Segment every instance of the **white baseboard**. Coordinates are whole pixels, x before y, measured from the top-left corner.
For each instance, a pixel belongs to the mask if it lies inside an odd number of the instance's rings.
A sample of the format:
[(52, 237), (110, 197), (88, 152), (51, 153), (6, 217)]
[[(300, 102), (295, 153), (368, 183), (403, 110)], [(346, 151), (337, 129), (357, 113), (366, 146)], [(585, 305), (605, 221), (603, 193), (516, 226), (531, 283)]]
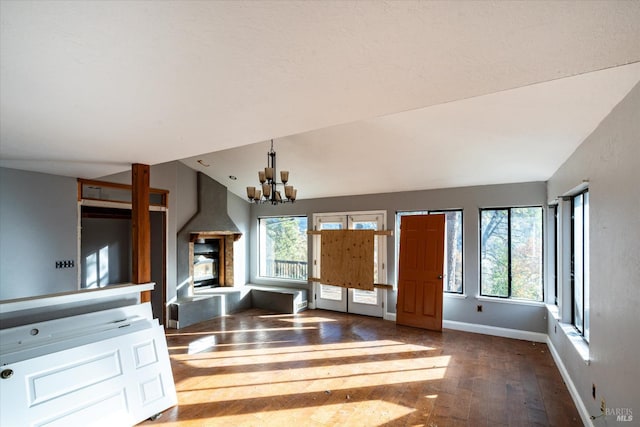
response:
[(576, 388), (563, 362), (553, 344), (551, 339), (548, 336), (546, 343), (550, 351), (554, 361), (566, 385), (579, 413), (584, 425), (590, 427), (594, 426), (593, 422), (590, 417), (589, 413)]
[(520, 330), (497, 327), (492, 326), (453, 321), (447, 320), (443, 320), (443, 328), (483, 334), (502, 337), (545, 343), (547, 342), (547, 334)]
[(383, 316), (383, 319), (395, 322), (396, 320), (396, 313), (385, 312)]

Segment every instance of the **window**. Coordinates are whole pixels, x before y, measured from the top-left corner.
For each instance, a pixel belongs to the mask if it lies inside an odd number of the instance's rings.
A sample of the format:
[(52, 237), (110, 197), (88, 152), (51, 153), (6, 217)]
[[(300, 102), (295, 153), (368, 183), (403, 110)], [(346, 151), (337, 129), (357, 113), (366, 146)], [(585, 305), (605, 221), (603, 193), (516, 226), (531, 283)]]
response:
[(481, 240), (481, 295), (486, 296), (542, 301), (543, 297), (542, 226), (542, 207), (524, 207), (522, 208), (483, 209), (480, 212), (481, 220), (480, 232)]
[(550, 212), (549, 219), (552, 214), (553, 221), (550, 225), (553, 230), (549, 230), (552, 237), (552, 245), (548, 246), (549, 250), (548, 259), (550, 262), (549, 271), (550, 279), (552, 280), (553, 290), (552, 298), (555, 305), (558, 305), (559, 299), (558, 294), (559, 296), (558, 261), (558, 257), (557, 257), (559, 245), (559, 230), (560, 220), (558, 212), (558, 205), (549, 205), (548, 208)]
[(259, 277), (298, 280), (307, 280), (307, 218), (299, 216), (287, 216), (285, 217), (275, 217), (259, 218)]
[(445, 240), (445, 252), (444, 256), (445, 262), (444, 270), (446, 275), (444, 282), (444, 292), (461, 294), (463, 291), (463, 269), (462, 265), (463, 255), (463, 225), (462, 220), (463, 214), (462, 210), (442, 210), (438, 211), (428, 211), (398, 212), (396, 223), (396, 245), (397, 243), (396, 253), (399, 254), (400, 231), (401, 216), (409, 215), (444, 214), (446, 223)]
[(571, 231), (572, 235), (571, 256), (572, 261), (571, 266), (573, 311), (573, 324), (588, 342), (589, 338), (589, 194), (587, 190), (572, 197), (572, 214)]

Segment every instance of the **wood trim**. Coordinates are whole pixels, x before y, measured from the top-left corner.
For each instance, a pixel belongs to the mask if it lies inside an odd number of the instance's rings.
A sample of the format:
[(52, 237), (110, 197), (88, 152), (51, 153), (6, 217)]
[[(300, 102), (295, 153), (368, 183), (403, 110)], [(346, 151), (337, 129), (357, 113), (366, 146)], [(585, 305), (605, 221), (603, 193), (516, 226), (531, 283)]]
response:
[(154, 291), (161, 291), (162, 311), (161, 315), (163, 321), (162, 323), (163, 327), (167, 327), (168, 318), (166, 298), (167, 280), (168, 244), (167, 240), (168, 230), (168, 223), (167, 212), (166, 211), (160, 211), (162, 216), (162, 243), (163, 241), (162, 250), (163, 250), (162, 257), (162, 283), (159, 290), (157, 286), (160, 284), (156, 284)]
[(189, 261), (189, 295), (193, 295), (195, 287), (194, 278), (194, 250), (195, 252), (194, 244), (194, 240), (191, 240), (188, 245), (188, 249), (189, 253), (188, 257)]
[(82, 185), (83, 185), (79, 178), (78, 177), (77, 194), (77, 200), (80, 202), (82, 199)]
[[(375, 288), (379, 288), (384, 289), (393, 290), (393, 285), (389, 284), (384, 284), (374, 283), (373, 286)], [(323, 284), (320, 278), (310, 277), (306, 280), (310, 283), (315, 282)], [(330, 286), (334, 286), (336, 285), (332, 285)], [(356, 289), (358, 288), (354, 288), (352, 289)]]
[[(78, 183), (81, 185), (85, 184), (90, 185), (102, 186), (115, 188), (128, 189), (132, 189), (132, 184), (126, 184), (109, 182), (105, 181), (84, 179), (82, 178), (77, 178)], [(169, 190), (150, 187), (149, 189), (150, 193), (164, 194), (168, 194)]]
[(218, 282), (220, 286), (226, 286), (226, 242), (224, 238), (218, 236), (219, 242), (219, 247), (218, 270), (219, 268), (218, 275), (219, 277)]
[[(133, 268), (132, 281), (135, 283), (145, 283), (151, 281), (151, 269), (150, 262), (151, 258), (149, 200), (149, 195), (150, 169), (149, 165), (139, 164), (132, 164), (132, 238)], [(140, 296), (141, 302), (147, 302), (151, 301), (151, 296), (150, 291), (143, 291)]]
[[(393, 230), (375, 230), (373, 234), (375, 235), (392, 236), (393, 234)], [(320, 235), (322, 234), (322, 230), (308, 230), (307, 233), (309, 235)], [(349, 230), (352, 231), (358, 231), (356, 230)]]
[[(83, 196), (83, 185), (92, 185), (104, 187), (121, 189), (133, 191), (133, 186), (130, 184), (115, 183), (97, 180), (92, 180), (80, 178), (77, 178), (78, 186), (78, 201), (87, 200), (106, 200), (104, 199), (100, 199)], [(149, 187), (149, 193), (157, 194), (161, 194), (161, 204), (156, 206), (168, 207), (168, 198), (169, 190)], [(126, 204), (130, 202), (122, 201), (110, 201), (112, 202)]]

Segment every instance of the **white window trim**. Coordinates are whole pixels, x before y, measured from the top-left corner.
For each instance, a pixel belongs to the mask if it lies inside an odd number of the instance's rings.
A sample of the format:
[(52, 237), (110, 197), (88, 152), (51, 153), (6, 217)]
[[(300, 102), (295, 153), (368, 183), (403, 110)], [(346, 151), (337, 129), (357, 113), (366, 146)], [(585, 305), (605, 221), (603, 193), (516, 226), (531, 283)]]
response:
[(576, 195), (589, 190), (589, 181), (584, 179), (581, 183), (557, 198), (558, 230), (558, 246), (556, 250), (556, 259), (558, 274), (558, 306), (547, 304), (548, 311), (552, 314), (561, 330), (579, 355), (586, 364), (590, 364), (590, 353), (589, 344), (577, 330), (573, 324), (572, 309), (573, 299), (571, 279), (571, 250), (572, 240), (571, 231), (572, 223), (571, 219), (572, 213), (572, 198)]
[[(560, 326), (560, 332), (565, 335), (566, 339), (570, 341), (573, 347), (586, 365), (590, 365), (590, 349), (588, 344), (577, 332), (573, 324), (561, 322), (559, 308), (554, 304), (547, 304), (546, 306), (549, 314), (556, 322), (555, 326)], [(557, 333), (557, 329), (555, 329), (553, 333)], [(551, 334), (550, 330), (548, 334)]]
[(466, 294), (462, 293), (463, 294), (451, 292), (443, 292), (443, 294), (445, 298), (460, 299), (467, 299), (468, 297)]
[(536, 301), (523, 299), (519, 299), (511, 297), (504, 297), (482, 296), (479, 295), (474, 298), (479, 301), (491, 302), (507, 304), (511, 304), (532, 306), (536, 306), (541, 307), (547, 304), (543, 301)]

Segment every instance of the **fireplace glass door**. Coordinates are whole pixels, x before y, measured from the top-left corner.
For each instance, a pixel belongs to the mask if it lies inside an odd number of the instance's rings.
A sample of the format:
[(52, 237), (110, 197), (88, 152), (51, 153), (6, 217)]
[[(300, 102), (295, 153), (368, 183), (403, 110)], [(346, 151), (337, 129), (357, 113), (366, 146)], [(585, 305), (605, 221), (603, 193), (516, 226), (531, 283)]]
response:
[(193, 272), (194, 287), (215, 287), (219, 286), (219, 239), (205, 239), (204, 242), (198, 242), (194, 243)]

